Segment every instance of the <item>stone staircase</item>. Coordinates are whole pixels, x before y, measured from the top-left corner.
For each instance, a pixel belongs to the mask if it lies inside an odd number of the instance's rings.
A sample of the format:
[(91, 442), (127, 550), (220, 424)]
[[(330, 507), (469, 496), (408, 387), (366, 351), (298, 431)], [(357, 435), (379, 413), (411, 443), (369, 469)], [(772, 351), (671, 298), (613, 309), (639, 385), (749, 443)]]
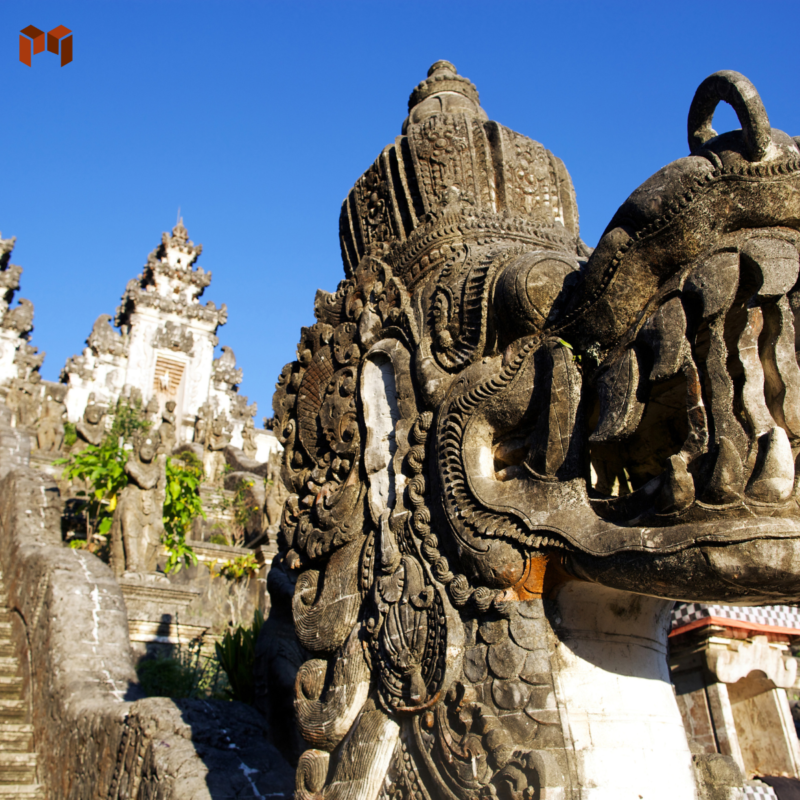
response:
[(19, 661), (15, 653), (11, 633), (11, 617), (6, 605), (6, 589), (0, 574), (0, 800), (14, 798), (18, 800), (45, 800), (44, 787), (36, 782), (36, 756), (33, 745), (33, 725), (28, 723), (29, 713), (28, 703), (23, 694), (23, 684)]

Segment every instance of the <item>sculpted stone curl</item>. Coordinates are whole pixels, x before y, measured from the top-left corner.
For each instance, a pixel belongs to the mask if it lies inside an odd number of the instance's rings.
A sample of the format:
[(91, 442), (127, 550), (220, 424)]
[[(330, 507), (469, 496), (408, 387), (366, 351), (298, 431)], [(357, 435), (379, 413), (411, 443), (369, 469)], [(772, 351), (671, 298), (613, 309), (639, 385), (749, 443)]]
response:
[[(298, 762), (298, 797), (536, 799), (601, 797), (694, 798), (709, 771), (700, 762), (696, 777), (666, 669), (666, 622), (672, 599), (752, 603), (796, 602), (800, 596), (800, 519), (793, 459), (800, 448), (800, 374), (794, 349), (800, 238), (800, 150), (792, 138), (771, 128), (754, 87), (739, 73), (721, 72), (701, 83), (688, 116), (691, 155), (665, 167), (636, 190), (617, 212), (594, 252), (580, 240), (574, 191), (564, 164), (543, 146), (486, 118), (474, 86), (441, 60), (413, 93), (402, 131), (348, 193), (339, 218), (345, 277), (335, 293), (317, 292), (314, 325), (302, 330), (297, 360), (283, 369), (274, 399), (275, 429), (285, 447), (282, 477), (289, 491), (281, 528), (284, 565), (299, 572), (292, 608), (298, 637), (312, 658), (298, 671), (296, 705), (300, 730), (312, 747)], [(744, 129), (716, 136), (710, 120), (720, 98), (733, 104)]]

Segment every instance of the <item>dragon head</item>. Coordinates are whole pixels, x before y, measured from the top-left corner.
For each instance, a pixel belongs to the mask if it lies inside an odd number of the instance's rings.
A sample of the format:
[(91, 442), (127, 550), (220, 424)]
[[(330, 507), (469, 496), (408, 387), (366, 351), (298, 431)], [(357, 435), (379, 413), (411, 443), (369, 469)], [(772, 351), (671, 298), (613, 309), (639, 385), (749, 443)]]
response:
[[(465, 732), (460, 744), (438, 744), (464, 768), (447, 785), (475, 788), (504, 782), (520, 800), (541, 764), (510, 745), (493, 719), (512, 699), (477, 694), (461, 656), (479, 624), (490, 653), (507, 639), (522, 653), (540, 622), (526, 604), (576, 580), (656, 598), (752, 603), (796, 601), (800, 595), (800, 519), (794, 460), (800, 446), (800, 376), (795, 349), (800, 235), (800, 149), (791, 137), (772, 129), (754, 86), (736, 72), (719, 72), (700, 84), (689, 113), (690, 155), (666, 166), (635, 191), (616, 213), (594, 252), (580, 240), (574, 190), (564, 164), (543, 146), (486, 118), (474, 86), (441, 60), (412, 94), (401, 135), (384, 150), (345, 198), (339, 222), (345, 277), (335, 293), (317, 292), (314, 325), (303, 329), (296, 360), (283, 369), (274, 400), (275, 430), (285, 447), (282, 477), (290, 492), (280, 533), (287, 566), (300, 571), (292, 609), (300, 643), (315, 656), (299, 670), (296, 703), (302, 732), (317, 754), (332, 752), (360, 714), (374, 748), (396, 720), (413, 715), (421, 754), (433, 746), (424, 730), (450, 730), (441, 715), (454, 714)], [(300, 766), (300, 798), (336, 776), (310, 756)], [(717, 136), (709, 123), (720, 99), (734, 106), (743, 129)], [(524, 668), (497, 655), (494, 686)], [(470, 736), (482, 730), (485, 762), (470, 761)]]

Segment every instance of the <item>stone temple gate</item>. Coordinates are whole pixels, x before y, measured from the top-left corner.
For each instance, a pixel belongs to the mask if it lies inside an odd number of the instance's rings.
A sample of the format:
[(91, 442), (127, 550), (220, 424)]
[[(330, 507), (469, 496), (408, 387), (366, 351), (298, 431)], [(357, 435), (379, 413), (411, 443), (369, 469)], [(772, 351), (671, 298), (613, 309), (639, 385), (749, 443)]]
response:
[(120, 396), (133, 391), (160, 416), (168, 402), (173, 401), (178, 444), (194, 441), (198, 418), (210, 425), (214, 419), (222, 419), (232, 445), (242, 448), (244, 435), (251, 438), (257, 460), (264, 462), (276, 447), (275, 438), (266, 430), (254, 430), (255, 404), (248, 406), (246, 397), (237, 393), (243, 374), (230, 347), (222, 347), (222, 356), (214, 360), (214, 350), (218, 343), (217, 329), (227, 321), (227, 305), (217, 308), (213, 302), (202, 304), (199, 299), (211, 281), (212, 274), (195, 265), (203, 247), (191, 241), (183, 223), (180, 219), (170, 234), (164, 233), (161, 244), (149, 255), (143, 273), (129, 282), (113, 320), (109, 315), (101, 315), (95, 322), (83, 353), (68, 360), (62, 372), (62, 380), (68, 384), (65, 401), (69, 420), (76, 423), (83, 415), (90, 398), (99, 405), (112, 405)]

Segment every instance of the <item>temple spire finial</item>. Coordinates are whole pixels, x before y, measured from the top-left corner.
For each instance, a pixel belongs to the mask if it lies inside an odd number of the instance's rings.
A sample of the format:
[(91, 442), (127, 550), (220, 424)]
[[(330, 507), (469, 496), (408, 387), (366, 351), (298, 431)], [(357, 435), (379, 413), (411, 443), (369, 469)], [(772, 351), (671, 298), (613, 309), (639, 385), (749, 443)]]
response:
[(465, 113), (483, 120), (488, 118), (485, 112), (480, 106), (479, 94), (474, 84), (465, 77), (458, 74), (456, 67), (448, 60), (436, 60), (428, 70), (426, 79), (416, 86), (409, 97), (408, 106), (409, 115), (403, 126), (404, 133), (408, 123), (419, 123), (424, 119), (437, 113)]

